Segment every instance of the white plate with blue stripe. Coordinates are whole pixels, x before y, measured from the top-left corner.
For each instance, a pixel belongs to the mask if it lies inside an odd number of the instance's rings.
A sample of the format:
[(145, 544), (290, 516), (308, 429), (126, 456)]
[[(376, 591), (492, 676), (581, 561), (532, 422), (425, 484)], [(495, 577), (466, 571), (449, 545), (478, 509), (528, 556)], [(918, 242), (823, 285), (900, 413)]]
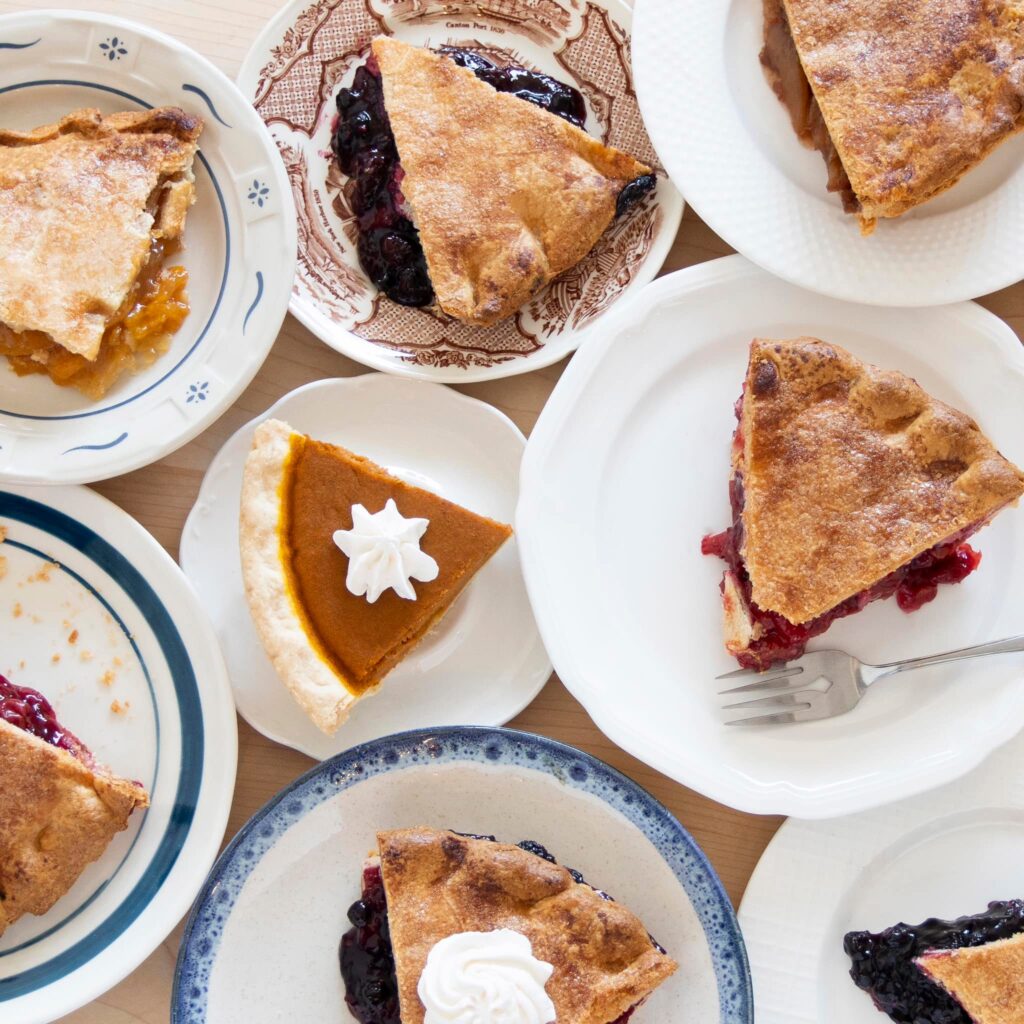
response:
[(189, 272), (190, 315), (173, 339), (170, 350), (147, 369), (121, 379), (98, 403), (41, 375), (21, 378), (0, 365), (0, 479), (28, 483), (89, 483), (147, 465), (188, 442), (228, 409), (256, 374), (274, 342), (287, 309), (295, 268), (296, 234), (294, 207), (284, 169), (263, 123), (233, 83), (203, 57), (168, 36), (121, 19), (83, 12), (38, 12), (0, 16), (0, 127), (22, 130), (53, 122), (76, 108), (95, 107), (106, 113), (174, 104), (202, 117), (205, 123), (196, 164), (197, 199), (187, 221), (180, 260)]
[(509, 842), (532, 840), (632, 909), (680, 967), (631, 1018), (631, 1024), (753, 1024), (753, 1004), (744, 944), (729, 900), (705, 855), (677, 820), (640, 786), (590, 755), (547, 738), (505, 729), (453, 727), (402, 733), (358, 746), (322, 763), (277, 795), (240, 831), (219, 860), (197, 900), (180, 949), (171, 1014), (171, 1024), (276, 1024), (289, 1021), (352, 1024), (338, 965), (338, 944), (348, 925), (346, 910), (359, 896), (362, 865), (379, 829), (424, 825), (498, 837)]
[(40, 690), (53, 702), (60, 720), (118, 774), (144, 782), (152, 801), (45, 916), (21, 918), (0, 936), (0, 1019), (6, 1024), (29, 1024), (53, 1020), (96, 998), (135, 968), (166, 936), (187, 909), (218, 851), (232, 798), (237, 746), (236, 720), (227, 675), (213, 632), (181, 571), (147, 532), (118, 507), (83, 487), (0, 489), (0, 526), (6, 530), (0, 587), (0, 672), (18, 684)]

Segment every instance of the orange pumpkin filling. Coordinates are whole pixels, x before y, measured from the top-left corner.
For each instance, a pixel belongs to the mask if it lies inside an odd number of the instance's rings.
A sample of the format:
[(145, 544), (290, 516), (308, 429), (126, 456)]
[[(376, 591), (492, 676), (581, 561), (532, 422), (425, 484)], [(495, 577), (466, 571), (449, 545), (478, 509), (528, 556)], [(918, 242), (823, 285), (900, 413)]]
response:
[(165, 266), (165, 261), (179, 249), (177, 243), (153, 239), (149, 258), (122, 306), (108, 324), (96, 359), (91, 361), (56, 344), (46, 333), (35, 331), (16, 332), (0, 323), (0, 355), (6, 356), (14, 372), (20, 376), (45, 373), (57, 385), (74, 387), (93, 400), (101, 399), (123, 374), (147, 368), (169, 349), (171, 340), (190, 312), (187, 293), (188, 273), (181, 265)]
[[(381, 679), (442, 617), (471, 578), (511, 534), (510, 527), (474, 513), (421, 488), (409, 486), (369, 460), (343, 448), (300, 435), (293, 436), (282, 495), (281, 555), (294, 605), (318, 654), (330, 665), (349, 691), (359, 695), (377, 686)], [(438, 562), (440, 573), (435, 581), (416, 584), (416, 601), (405, 600), (389, 589), (373, 604), (346, 589), (348, 559), (333, 541), (334, 530), (352, 528), (352, 505), (361, 503), (371, 512), (377, 512), (393, 497), (403, 517), (430, 520), (421, 548)]]

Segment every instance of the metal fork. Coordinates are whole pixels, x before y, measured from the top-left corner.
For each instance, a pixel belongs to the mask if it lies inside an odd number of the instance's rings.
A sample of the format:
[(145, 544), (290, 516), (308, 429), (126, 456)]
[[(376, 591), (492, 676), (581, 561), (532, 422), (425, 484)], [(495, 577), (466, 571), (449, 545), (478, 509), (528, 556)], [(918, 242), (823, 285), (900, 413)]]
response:
[(855, 657), (844, 652), (832, 650), (808, 653), (796, 660), (764, 673), (753, 670), (740, 670), (717, 677), (722, 680), (757, 678), (754, 682), (721, 691), (721, 695), (746, 694), (765, 694), (757, 698), (724, 705), (724, 711), (748, 711), (774, 709), (769, 713), (726, 721), (727, 725), (761, 725), (784, 724), (829, 718), (849, 712), (856, 706), (872, 684), (883, 677), (923, 667), (991, 655), (1024, 651), (1024, 635), (933, 655), (875, 666), (862, 663)]

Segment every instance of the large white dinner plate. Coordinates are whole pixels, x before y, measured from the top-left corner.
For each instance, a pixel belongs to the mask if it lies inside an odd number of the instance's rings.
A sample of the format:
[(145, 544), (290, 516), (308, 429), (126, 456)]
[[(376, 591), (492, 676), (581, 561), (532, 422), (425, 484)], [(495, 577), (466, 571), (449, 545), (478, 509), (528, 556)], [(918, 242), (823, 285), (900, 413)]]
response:
[(850, 962), (843, 950), (843, 937), (849, 930), (878, 932), (899, 922), (918, 924), (933, 916), (947, 920), (984, 911), (990, 902), (1022, 898), (1021, 864), (1024, 857), (1024, 742), (1018, 738), (999, 751), (988, 763), (965, 778), (922, 797), (828, 823), (790, 821), (785, 823), (765, 852), (751, 878), (739, 914), (749, 952), (758, 1024), (878, 1024), (887, 1020), (848, 976)]
[[(934, 787), (968, 770), (1024, 725), (1024, 662), (1016, 655), (920, 671), (880, 683), (852, 714), (826, 721), (759, 729), (724, 728), (715, 677), (736, 667), (722, 647), (719, 584), (724, 563), (700, 554), (701, 537), (731, 524), (727, 489), (734, 403), (741, 390), (750, 338), (814, 335), (847, 347), (864, 360), (913, 375), (931, 394), (971, 413), (1009, 457), (1024, 462), (1024, 351), (1007, 325), (972, 303), (915, 311), (856, 306), (808, 293), (774, 279), (737, 255), (655, 281), (640, 301), (616, 314), (568, 367), (532, 435), (524, 463), (517, 521), (528, 588), (544, 640), (558, 673), (611, 739), (648, 763), (716, 800), (747, 811), (817, 818), (850, 813)], [(1024, 511), (1008, 510), (976, 538), (984, 557), (980, 570), (959, 586), (944, 587), (935, 601), (909, 617), (888, 600), (841, 621), (810, 646), (843, 648), (874, 664), (1019, 634), (1024, 600)]]
[[(237, 79), (277, 142), (291, 182), (299, 221), (298, 266), (291, 310), (312, 332), (336, 350), (375, 369), (435, 381), (463, 383), (527, 372), (550, 364), (572, 352), (607, 311), (656, 276), (675, 238), (683, 210), (682, 200), (658, 163), (637, 104), (630, 55), (631, 10), (623, 0), (458, 0), (413, 0), (396, 4), (365, 0), (289, 0), (253, 43)], [(543, 71), (579, 89), (587, 103), (587, 131), (657, 169), (659, 187), (611, 225), (589, 254), (526, 303), (514, 316), (488, 328), (470, 326), (424, 309), (403, 307), (382, 296), (362, 271), (356, 250), (357, 232), (347, 184), (330, 149), (337, 95), (366, 60), (370, 40), (384, 33), (416, 46), (458, 45)]]
[(1024, 230), (1024, 138), (1008, 141), (949, 191), (898, 219), (880, 222), (873, 236), (861, 237), (857, 218), (843, 213), (839, 199), (825, 190), (826, 172), (820, 154), (803, 147), (792, 130), (787, 113), (766, 82), (758, 57), (762, 42), (762, 0), (636, 0), (633, 51), (638, 95), (649, 133), (668, 172), (687, 200), (711, 228), (737, 250), (774, 274), (803, 287), (848, 300), (879, 305), (925, 306), (973, 298), (1024, 278), (1024, 251), (1019, 242)]
[(180, 951), (171, 1012), (172, 1024), (268, 1024), (289, 1020), (347, 1024), (355, 1018), (346, 1009), (337, 953), (349, 906), (359, 897), (361, 868), (379, 830), (420, 825), (498, 837), (507, 842), (532, 839), (634, 911), (680, 966), (635, 1015), (636, 1024), (665, 1020), (677, 1024), (751, 1024), (753, 1019), (746, 957), (731, 905), (704, 853), (668, 811), (634, 782), (589, 755), (546, 738), (508, 730), (455, 728), (399, 734), (358, 747), (316, 767), (269, 802), (239, 833), (218, 862), (191, 915)]
[(53, 1020), (99, 996), (133, 970), (163, 940), (189, 906), (216, 855), (230, 808), (236, 764), (236, 721), (227, 677), (214, 634), (185, 578), (155, 540), (122, 510), (84, 487), (0, 489), (0, 524), (7, 533), (0, 550), (6, 566), (0, 582), (0, 672), (16, 683), (40, 690), (52, 700), (61, 721), (118, 774), (141, 781), (151, 794), (151, 808), (134, 814), (128, 827), (44, 917), (22, 917), (0, 937), (0, 1019), (6, 1024), (31, 1024)]
[(150, 464), (194, 438), (230, 407), (262, 365), (286, 314), (295, 264), (296, 239), (295, 216), (288, 181), (269, 133), (238, 89), (206, 59), (174, 39), (138, 24), (100, 14), (51, 11), (0, 16), (0, 127), (23, 130), (53, 122), (73, 110), (91, 106), (109, 112), (173, 105), (200, 116), (205, 122), (195, 166), (197, 197), (186, 222), (183, 252), (176, 258), (188, 269), (191, 312), (164, 355), (138, 374), (124, 376), (100, 402), (91, 401), (74, 389), (58, 387), (45, 376), (16, 377), (0, 358), (0, 479), (32, 483), (75, 483), (96, 481)]
[(239, 551), (239, 510), (243, 469), (256, 425), (273, 416), (318, 439), (339, 444), (375, 460), (411, 484), (432, 490), (477, 512), (511, 523), (518, 495), (519, 471), (525, 440), (518, 428), (496, 408), (442, 386), (375, 373), (357, 377), (319, 381), (296, 389), (234, 435), (214, 458), (183, 532), (180, 560), (212, 619), (224, 650), (240, 714), (263, 734), (321, 760), (361, 742), (413, 727), (459, 724), (500, 725), (511, 719), (531, 701), (551, 675), (551, 665), (540, 639), (523, 580), (517, 541), (514, 535), (468, 585), (441, 623), (387, 676), (380, 691), (357, 704), (348, 720), (330, 737), (316, 728), (280, 681), (253, 625), (243, 588)]

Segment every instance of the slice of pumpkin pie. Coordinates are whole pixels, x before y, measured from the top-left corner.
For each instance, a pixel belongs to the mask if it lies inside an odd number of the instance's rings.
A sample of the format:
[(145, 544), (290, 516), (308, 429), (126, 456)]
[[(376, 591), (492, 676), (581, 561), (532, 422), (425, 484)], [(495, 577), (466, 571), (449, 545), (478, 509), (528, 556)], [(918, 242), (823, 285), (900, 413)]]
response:
[(379, 688), (384, 677), (439, 622), (474, 575), (513, 533), (511, 527), (470, 511), (431, 492), (405, 483), (368, 459), (339, 446), (310, 438), (275, 419), (258, 426), (244, 472), (240, 524), (241, 559), (247, 600), (260, 638), (280, 677), (316, 725), (327, 734), (336, 731), (358, 700)]

